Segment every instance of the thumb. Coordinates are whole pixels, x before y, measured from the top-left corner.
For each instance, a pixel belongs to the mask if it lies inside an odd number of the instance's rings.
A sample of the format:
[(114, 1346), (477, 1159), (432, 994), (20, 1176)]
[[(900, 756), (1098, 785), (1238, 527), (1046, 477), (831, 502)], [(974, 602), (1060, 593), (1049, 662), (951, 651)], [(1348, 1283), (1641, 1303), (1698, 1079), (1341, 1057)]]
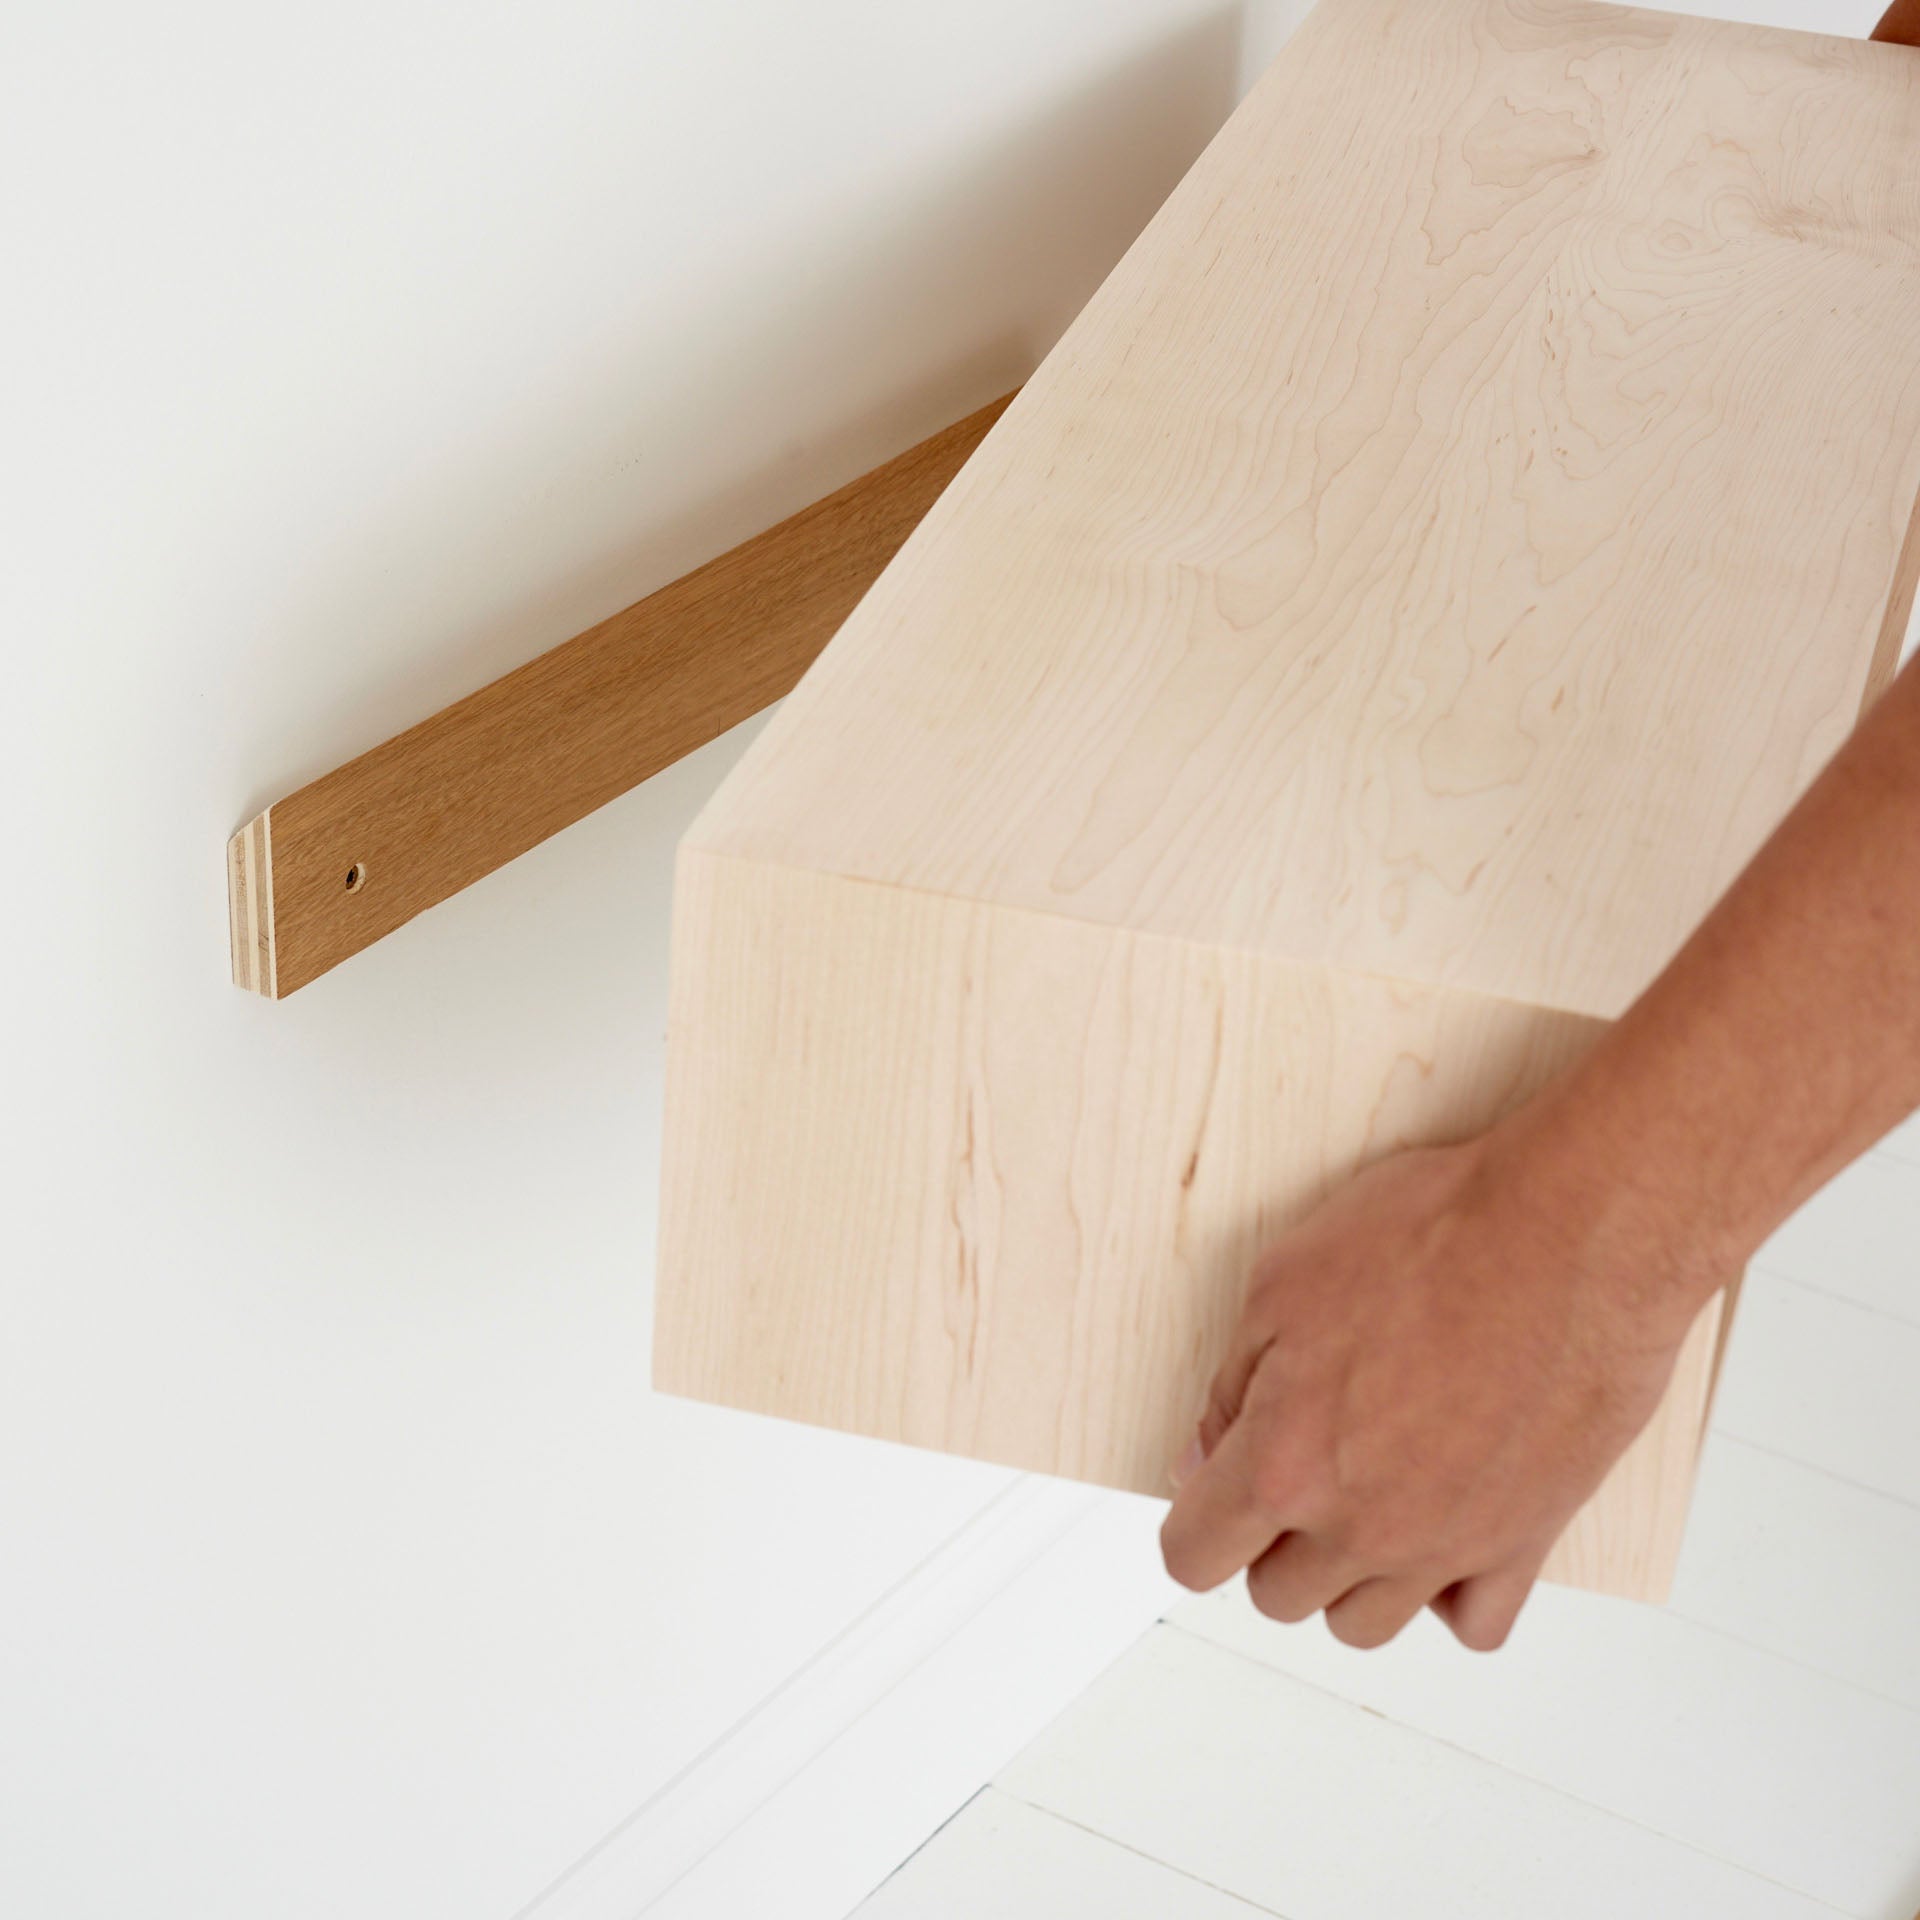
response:
[(1505, 1643), (1538, 1578), (1546, 1556), (1545, 1548), (1535, 1548), (1502, 1568), (1454, 1583), (1432, 1601), (1431, 1607), (1465, 1647), (1478, 1652), (1495, 1652)]
[[(1257, 1371), (1287, 1325), (1286, 1300), (1295, 1283), (1305, 1287), (1331, 1254), (1340, 1254), (1340, 1233), (1347, 1230), (1339, 1195), (1331, 1202), (1323, 1201), (1307, 1220), (1292, 1227), (1260, 1256), (1253, 1270), (1227, 1354), (1210, 1382), (1196, 1437), (1199, 1451), (1191, 1466), (1211, 1456), (1241, 1414)], [(1366, 1170), (1349, 1183), (1346, 1194), (1362, 1191), (1373, 1169)]]
[(1189, 1477), (1204, 1459), (1209, 1458), (1239, 1416), (1254, 1372), (1272, 1340), (1271, 1334), (1254, 1335), (1243, 1322), (1228, 1355), (1211, 1379), (1195, 1440), (1175, 1467), (1173, 1476), (1176, 1486)]

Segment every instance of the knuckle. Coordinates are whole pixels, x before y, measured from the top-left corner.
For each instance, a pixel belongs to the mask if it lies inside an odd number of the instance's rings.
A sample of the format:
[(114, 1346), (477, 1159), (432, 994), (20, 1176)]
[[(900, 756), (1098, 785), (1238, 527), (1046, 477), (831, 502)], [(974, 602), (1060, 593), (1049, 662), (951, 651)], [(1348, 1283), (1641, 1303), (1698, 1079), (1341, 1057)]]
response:
[(1355, 1559), (1377, 1573), (1396, 1574), (1410, 1571), (1427, 1557), (1425, 1529), (1419, 1518), (1374, 1505), (1354, 1515), (1349, 1528), (1349, 1548)]
[(1374, 1573), (1385, 1571), (1393, 1557), (1390, 1553), (1391, 1533), (1381, 1526), (1375, 1516), (1363, 1509), (1343, 1515), (1339, 1531), (1341, 1542), (1350, 1559)]
[(1253, 1503), (1264, 1516), (1277, 1519), (1289, 1516), (1301, 1508), (1306, 1482), (1293, 1461), (1283, 1451), (1269, 1447), (1262, 1449), (1252, 1468), (1248, 1490)]

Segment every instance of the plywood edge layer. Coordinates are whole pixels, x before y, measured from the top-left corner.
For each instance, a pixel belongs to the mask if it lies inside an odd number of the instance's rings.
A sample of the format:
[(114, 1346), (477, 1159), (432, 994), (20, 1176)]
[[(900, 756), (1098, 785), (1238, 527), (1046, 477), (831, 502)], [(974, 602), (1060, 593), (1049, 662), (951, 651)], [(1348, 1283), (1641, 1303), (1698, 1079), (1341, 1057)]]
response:
[(270, 809), (256, 816), (230, 838), (227, 848), (229, 923), (232, 978), (236, 986), (273, 998), (276, 994), (273, 937), (271, 834)]
[[(1166, 1477), (1233, 1327), (1256, 1252), (1361, 1163), (1401, 1147), (1475, 1132), (1573, 1062), (1603, 1023), (1458, 991), (1374, 980), (1092, 924), (682, 848), (677, 879), (653, 1379), (659, 1391), (1163, 1497)], [(1555, 1554), (1553, 1577), (1638, 1598), (1660, 1598), (1670, 1580), (1691, 1488), (1719, 1324), (1717, 1304), (1692, 1336), (1663, 1409)]]

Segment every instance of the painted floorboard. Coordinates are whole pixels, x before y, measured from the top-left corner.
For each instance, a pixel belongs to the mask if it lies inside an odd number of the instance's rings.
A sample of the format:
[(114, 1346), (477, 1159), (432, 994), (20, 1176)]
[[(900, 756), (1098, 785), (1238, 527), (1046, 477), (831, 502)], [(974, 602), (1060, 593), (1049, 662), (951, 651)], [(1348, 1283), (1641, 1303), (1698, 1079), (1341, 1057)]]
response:
[(1000, 1777), (1003, 1790), (1291, 1920), (1623, 1920), (1831, 1920), (1832, 1907), (1400, 1725), (1234, 1651), (1166, 1626), (1136, 1646)]
[(1920, 1325), (1756, 1268), (1745, 1288), (1714, 1410), (1713, 1429), (1832, 1473), (1857, 1485), (1920, 1507)]
[(1910, 1166), (1920, 1166), (1920, 1114), (1917, 1114), (1887, 1136), (1876, 1150), (1880, 1154), (1894, 1158)]
[(1868, 1154), (1837, 1177), (1767, 1242), (1757, 1258), (1762, 1269), (1920, 1325), (1920, 1161), (1883, 1150)]
[(1318, 1620), (1302, 1628), (1279, 1627), (1255, 1613), (1238, 1584), (1174, 1612), (1180, 1628), (1258, 1660), (1352, 1704), (1845, 1912), (1904, 1920), (1920, 1902), (1920, 1714), (1666, 1611), (1552, 1588), (1539, 1589), (1508, 1647), (1491, 1660), (1466, 1653), (1427, 1615), (1389, 1648), (1363, 1655), (1339, 1644)]
[(858, 1909), (857, 1920), (1062, 1920), (1075, 1915), (1097, 1916), (1099, 1920), (1267, 1920), (1271, 1911), (1221, 1892), (1099, 1835), (990, 1788), (975, 1798)]
[[(1179, 1593), (1162, 1569), (1156, 1548), (1157, 1506), (1136, 1497), (1034, 1480), (1015, 1488), (1038, 1521), (1054, 1508), (1078, 1509), (1079, 1517), (1013, 1578), (983, 1594), (941, 1584), (936, 1597), (959, 1613), (938, 1648), (900, 1670), (877, 1698), (646, 1910), (648, 1920), (839, 1920), (879, 1885), (916, 1843), (970, 1796), (1047, 1724), (1053, 1707), (1107, 1668)], [(796, 1885), (794, 1862), (807, 1863)]]
[(1675, 1613), (1920, 1712), (1920, 1509), (1718, 1432), (1706, 1447), (1689, 1535), (1672, 1601)]

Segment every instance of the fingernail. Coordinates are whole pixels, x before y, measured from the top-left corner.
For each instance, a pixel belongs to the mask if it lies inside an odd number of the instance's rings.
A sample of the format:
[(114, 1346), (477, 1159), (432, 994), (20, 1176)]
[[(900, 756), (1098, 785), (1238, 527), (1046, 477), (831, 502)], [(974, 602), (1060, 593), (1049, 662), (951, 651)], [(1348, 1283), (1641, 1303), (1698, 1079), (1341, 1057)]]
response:
[(1203, 1463), (1205, 1455), (1200, 1437), (1196, 1434), (1169, 1472), (1169, 1477), (1175, 1489), (1179, 1489)]

